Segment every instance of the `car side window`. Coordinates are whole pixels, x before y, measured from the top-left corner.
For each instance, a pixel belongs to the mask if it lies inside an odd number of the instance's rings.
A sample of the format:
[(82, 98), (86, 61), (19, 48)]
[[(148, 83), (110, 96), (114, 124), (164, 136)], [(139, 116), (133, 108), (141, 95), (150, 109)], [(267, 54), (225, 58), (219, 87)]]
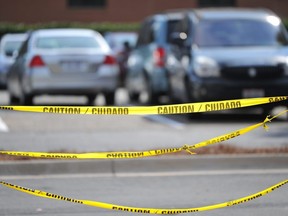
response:
[(192, 27), (189, 17), (185, 17), (174, 23), (173, 32), (171, 32), (170, 37), (170, 41), (180, 49), (186, 49), (190, 47), (191, 47), (192, 41), (192, 35), (191, 31)]
[(153, 26), (153, 22), (152, 20), (148, 20), (146, 21), (145, 21), (140, 29), (139, 34), (138, 40), (136, 46), (137, 47), (148, 44), (154, 41), (154, 35)]
[(167, 42), (169, 43), (173, 43), (173, 33), (178, 32), (180, 32), (179, 28), (180, 22), (182, 20), (169, 20), (167, 24), (168, 24), (167, 27)]
[(151, 43), (155, 40), (153, 26), (151, 22), (147, 27), (147, 44)]

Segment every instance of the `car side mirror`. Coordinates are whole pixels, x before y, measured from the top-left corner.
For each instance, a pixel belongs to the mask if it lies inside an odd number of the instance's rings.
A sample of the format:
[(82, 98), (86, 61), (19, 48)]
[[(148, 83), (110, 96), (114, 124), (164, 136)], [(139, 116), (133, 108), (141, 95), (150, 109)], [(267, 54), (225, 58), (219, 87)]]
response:
[(184, 42), (187, 38), (187, 34), (184, 32), (174, 32), (170, 35), (170, 39), (171, 43), (176, 45), (180, 47), (183, 47), (184, 46)]

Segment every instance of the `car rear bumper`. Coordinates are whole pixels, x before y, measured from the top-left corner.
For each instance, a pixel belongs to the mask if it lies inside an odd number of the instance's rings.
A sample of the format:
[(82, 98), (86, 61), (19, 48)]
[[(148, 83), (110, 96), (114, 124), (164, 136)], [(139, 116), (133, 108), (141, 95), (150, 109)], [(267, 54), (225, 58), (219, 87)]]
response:
[(32, 71), (31, 76), (27, 76), (25, 80), (24, 91), (28, 94), (37, 95), (44, 94), (73, 95), (94, 94), (102, 92), (113, 92), (118, 88), (119, 84), (119, 72), (118, 68), (107, 68), (107, 70), (101, 71), (97, 71), (96, 73), (76, 74), (71, 74), (70, 76), (66, 74), (52, 74), (48, 70), (39, 71), (38, 69), (37, 73)]

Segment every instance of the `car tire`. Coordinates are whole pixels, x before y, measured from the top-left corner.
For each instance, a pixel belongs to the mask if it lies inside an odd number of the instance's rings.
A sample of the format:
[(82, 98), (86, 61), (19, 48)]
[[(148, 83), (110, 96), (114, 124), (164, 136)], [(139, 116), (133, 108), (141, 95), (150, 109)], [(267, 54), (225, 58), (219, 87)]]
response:
[[(193, 103), (196, 102), (194, 98), (193, 99), (193, 94), (191, 92), (191, 84), (188, 79), (187, 77), (185, 80), (185, 86), (187, 98), (187, 102), (189, 103)], [(186, 115), (188, 119), (193, 120), (202, 118), (203, 114), (204, 113), (198, 112), (194, 113), (187, 113)]]
[(168, 92), (167, 90), (168, 102), (171, 104), (177, 104), (183, 102), (178, 98), (176, 98), (172, 87), (171, 81), (168, 77), (167, 80), (169, 81), (168, 84)]
[(15, 95), (9, 94), (9, 104), (12, 105), (18, 105), (20, 103), (20, 99), (19, 98), (14, 96)]
[(149, 78), (146, 77), (144, 81), (144, 90), (140, 93), (139, 97), (139, 101), (143, 104), (150, 105), (155, 105), (159, 104), (159, 95), (154, 92), (151, 82), (149, 79)]
[(260, 115), (261, 115), (261, 119), (263, 116), (263, 118), (267, 118), (266, 117), (271, 115), (273, 110), (273, 107), (269, 106), (269, 104), (265, 104), (267, 105), (262, 105), (262, 111)]
[(104, 94), (106, 105), (110, 106), (108, 105), (114, 105), (115, 103), (115, 92), (108, 92), (104, 93)]
[(129, 98), (131, 102), (139, 102), (140, 93), (134, 92), (129, 92), (128, 95), (129, 93)]
[(33, 96), (32, 95), (23, 93), (23, 95), (21, 95), (20, 100), (20, 104), (23, 105), (33, 105)]
[(90, 94), (92, 95), (87, 95), (87, 100), (86, 104), (89, 106), (93, 106), (97, 95), (96, 95)]

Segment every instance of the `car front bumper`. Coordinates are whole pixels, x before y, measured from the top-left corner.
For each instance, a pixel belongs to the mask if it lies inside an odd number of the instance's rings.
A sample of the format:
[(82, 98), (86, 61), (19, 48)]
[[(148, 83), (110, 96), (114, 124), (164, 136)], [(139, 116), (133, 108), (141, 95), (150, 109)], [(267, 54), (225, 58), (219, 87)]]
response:
[[(194, 101), (209, 101), (226, 100), (246, 98), (250, 98), (282, 96), (288, 96), (288, 77), (274, 80), (273, 79), (267, 80), (243, 80), (239, 81), (222, 79), (217, 78), (211, 79), (199, 79), (190, 81), (190, 85), (189, 93)], [(283, 102), (287, 104), (287, 100)]]

